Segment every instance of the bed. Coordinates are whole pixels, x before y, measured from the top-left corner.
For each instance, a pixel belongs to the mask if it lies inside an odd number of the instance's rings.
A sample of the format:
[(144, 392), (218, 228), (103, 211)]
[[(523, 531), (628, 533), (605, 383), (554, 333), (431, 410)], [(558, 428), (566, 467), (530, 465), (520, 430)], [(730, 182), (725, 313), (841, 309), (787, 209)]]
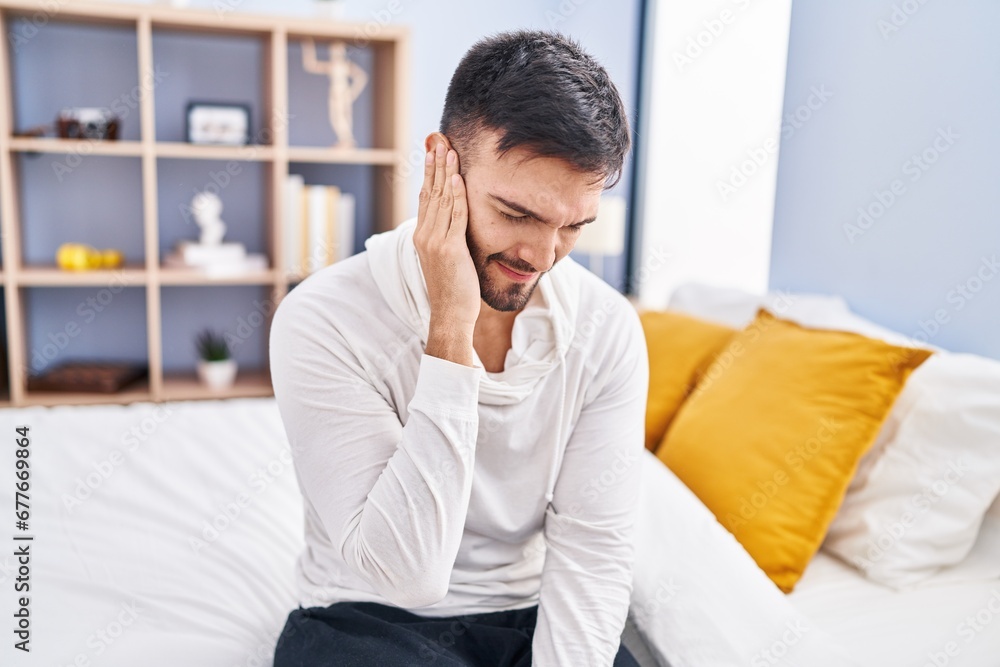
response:
[[(0, 426), (12, 443), (16, 426), (30, 426), (31, 506), (31, 654), (16, 651), (6, 639), (0, 662), (5, 665), (60, 665), (253, 667), (272, 664), (273, 647), (289, 610), (295, 608), (294, 562), (302, 547), (302, 505), (274, 398), (17, 409), (0, 411)], [(7, 548), (0, 562), (3, 618), (12, 618), (15, 602), (10, 586), (16, 565)], [(12, 483), (2, 485), (4, 508), (12, 505)]]
[[(11, 409), (0, 411), (0, 432), (15, 443), (15, 428), (28, 426), (31, 476), (29, 530), (8, 532), (30, 536), (30, 653), (15, 650), (9, 634), (1, 653), (3, 665), (268, 667), (272, 662), (274, 645), (289, 611), (297, 607), (294, 579), (296, 558), (303, 547), (303, 510), (290, 454), (274, 398)], [(644, 666), (767, 665), (897, 667), (999, 667), (1000, 656), (1000, 504), (994, 502), (971, 553), (956, 566), (941, 571), (910, 590), (897, 591), (875, 583), (825, 550), (816, 555), (793, 593), (782, 595), (699, 501), (656, 457), (647, 452), (642, 462), (644, 472), (633, 600), (623, 639)], [(13, 590), (19, 567), (11, 547), (0, 558), (0, 613), (10, 620), (20, 607)], [(13, 474), (0, 487), (5, 508), (14, 506)], [(13, 446), (7, 446), (6, 464), (14, 471)], [(669, 513), (643, 509), (667, 506)]]
[[(790, 595), (791, 602), (843, 644), (851, 647), (866, 665), (949, 665), (953, 667), (996, 667), (1000, 661), (1000, 580), (972, 578), (956, 581), (944, 575), (927, 582), (917, 590), (900, 592), (888, 590), (863, 578), (852, 568), (824, 552), (819, 552), (798, 589)], [(998, 558), (996, 550), (988, 551), (982, 545), (977, 556)]]
[(1000, 501), (990, 509), (993, 521), (963, 563), (934, 575), (909, 591), (896, 591), (868, 580), (856, 569), (822, 550), (813, 558), (795, 590), (787, 596), (781, 593), (715, 518), (681, 482), (651, 454), (644, 457), (643, 500), (644, 507), (671, 507), (676, 511), (670, 517), (654, 511), (641, 511), (633, 597), (630, 611), (629, 646), (639, 645), (643, 667), (662, 665), (767, 665), (889, 667), (997, 667), (1000, 663), (1000, 580), (993, 571), (1000, 554)]

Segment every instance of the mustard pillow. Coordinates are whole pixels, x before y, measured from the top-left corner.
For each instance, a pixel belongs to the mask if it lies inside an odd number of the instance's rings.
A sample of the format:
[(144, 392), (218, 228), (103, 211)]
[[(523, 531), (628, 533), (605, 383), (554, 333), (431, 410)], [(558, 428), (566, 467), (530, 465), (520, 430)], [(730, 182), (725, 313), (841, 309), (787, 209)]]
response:
[(678, 313), (661, 311), (640, 311), (640, 318), (646, 338), (649, 361), (649, 385), (646, 416), (646, 448), (652, 451), (662, 439), (671, 421), (695, 384), (697, 374), (706, 369), (713, 357), (735, 333), (735, 329)]
[(760, 309), (751, 325), (734, 335), (726, 349), (706, 370), (654, 453), (702, 500), (783, 592), (791, 592), (821, 543), (842, 501), (860, 458), (869, 449), (910, 373), (931, 355), (931, 350), (898, 347), (853, 333), (805, 328)]

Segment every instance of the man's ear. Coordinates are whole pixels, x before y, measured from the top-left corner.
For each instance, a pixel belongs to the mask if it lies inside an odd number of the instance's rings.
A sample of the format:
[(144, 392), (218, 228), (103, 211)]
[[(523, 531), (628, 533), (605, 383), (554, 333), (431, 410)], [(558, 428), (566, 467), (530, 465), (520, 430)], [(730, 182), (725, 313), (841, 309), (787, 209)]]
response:
[(443, 133), (436, 131), (428, 135), (425, 141), (425, 148), (427, 152), (433, 152), (438, 143), (444, 142), (447, 151), (453, 148), (449, 139)]

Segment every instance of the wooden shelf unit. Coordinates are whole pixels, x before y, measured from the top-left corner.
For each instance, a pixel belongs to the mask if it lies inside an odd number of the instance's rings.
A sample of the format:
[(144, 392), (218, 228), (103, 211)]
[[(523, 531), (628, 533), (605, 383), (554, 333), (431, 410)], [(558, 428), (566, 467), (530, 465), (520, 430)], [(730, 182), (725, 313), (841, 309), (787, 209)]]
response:
[[(326, 20), (174, 8), (164, 6), (75, 2), (56, 5), (46, 0), (0, 0), (0, 34), (9, 35), (12, 20), (42, 17), (41, 30), (48, 22), (135, 30), (139, 82), (154, 72), (153, 35), (157, 30), (201, 36), (252, 37), (260, 42), (263, 55), (262, 106), (264, 119), (289, 118), (288, 44), (308, 38), (346, 41), (371, 50), (374, 66), (368, 75), (374, 102), (372, 123), (374, 147), (345, 149), (316, 146), (290, 146), (287, 123), (267, 122), (268, 144), (235, 147), (191, 145), (183, 142), (156, 140), (155, 86), (146, 89), (139, 100), (140, 140), (110, 142), (15, 136), (14, 91), (10, 39), (0, 49), (0, 208), (2, 248), (0, 275), (4, 298), (8, 368), (7, 387), (0, 386), (0, 407), (266, 396), (272, 393), (268, 369), (240, 369), (235, 385), (225, 392), (213, 392), (199, 383), (193, 373), (163, 371), (161, 293), (162, 287), (233, 285), (263, 286), (276, 305), (300, 278), (284, 264), (282, 219), (284, 186), (290, 163), (373, 166), (375, 175), (371, 180), (373, 230), (385, 231), (402, 221), (407, 208), (405, 188), (394, 186), (402, 180), (407, 138), (408, 28), (383, 25), (375, 36), (366, 33), (363, 24)], [(142, 223), (144, 262), (115, 271), (68, 272), (51, 265), (27, 264), (22, 257), (22, 230), (33, 221), (21, 219), (19, 156), (29, 154), (83, 154), (138, 159), (142, 172)], [(149, 377), (117, 394), (40, 392), (26, 390), (29, 354), (25, 288), (106, 286), (115, 281), (144, 290)], [(265, 242), (270, 268), (244, 275), (211, 278), (199, 272), (160, 266), (157, 167), (160, 159), (247, 161), (265, 165)], [(268, 315), (261, 335), (268, 336), (272, 311)]]

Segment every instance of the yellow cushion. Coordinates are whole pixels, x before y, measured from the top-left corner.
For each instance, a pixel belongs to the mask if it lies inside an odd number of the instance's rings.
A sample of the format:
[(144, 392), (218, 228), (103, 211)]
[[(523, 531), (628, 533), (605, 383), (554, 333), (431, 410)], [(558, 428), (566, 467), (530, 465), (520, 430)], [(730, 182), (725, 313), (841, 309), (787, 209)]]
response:
[(930, 350), (898, 347), (853, 333), (805, 328), (760, 309), (752, 323), (736, 334), (708, 369), (678, 413), (656, 453), (734, 535), (780, 589), (790, 593), (820, 545), (841, 502), (861, 456), (869, 449), (910, 373), (932, 354)]
[(639, 312), (646, 339), (649, 362), (649, 386), (646, 417), (646, 448), (652, 451), (659, 444), (675, 414), (694, 386), (697, 373), (706, 369), (713, 357), (735, 333), (734, 329), (678, 313), (661, 311)]

